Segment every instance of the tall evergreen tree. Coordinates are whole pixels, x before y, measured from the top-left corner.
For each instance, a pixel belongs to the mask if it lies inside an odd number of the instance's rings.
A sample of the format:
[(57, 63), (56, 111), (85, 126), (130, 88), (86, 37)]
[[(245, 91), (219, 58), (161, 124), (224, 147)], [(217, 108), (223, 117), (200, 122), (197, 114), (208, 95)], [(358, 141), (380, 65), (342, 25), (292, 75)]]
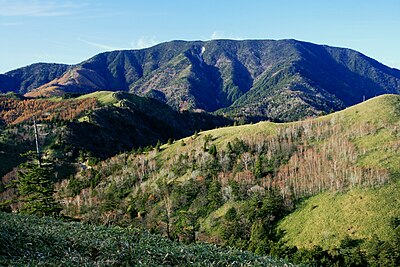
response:
[(19, 200), (22, 204), (19, 210), (20, 213), (33, 214), (44, 216), (57, 216), (62, 209), (53, 196), (54, 193), (52, 180), (53, 174), (53, 165), (49, 162), (42, 162), (40, 164), (36, 153), (31, 151), (25, 154), (29, 160), (19, 166), (20, 170), (18, 172), (18, 178), (15, 182), (18, 192)]

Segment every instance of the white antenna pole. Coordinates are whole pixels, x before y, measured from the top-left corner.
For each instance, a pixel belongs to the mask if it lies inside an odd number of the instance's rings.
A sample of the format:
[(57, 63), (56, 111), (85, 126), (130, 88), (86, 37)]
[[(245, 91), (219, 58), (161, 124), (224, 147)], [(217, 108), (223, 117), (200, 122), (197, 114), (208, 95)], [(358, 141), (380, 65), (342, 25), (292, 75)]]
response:
[(35, 116), (33, 117), (34, 127), (35, 139), (36, 145), (36, 149), (38, 160), (39, 167), (41, 166), (40, 151), (38, 136), (38, 130), (36, 122)]

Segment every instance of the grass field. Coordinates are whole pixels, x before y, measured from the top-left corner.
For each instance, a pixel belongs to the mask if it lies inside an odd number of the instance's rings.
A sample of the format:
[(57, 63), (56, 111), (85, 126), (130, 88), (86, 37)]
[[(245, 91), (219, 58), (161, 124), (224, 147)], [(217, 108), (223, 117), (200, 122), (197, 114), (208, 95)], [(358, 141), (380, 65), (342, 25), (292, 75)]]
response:
[(338, 193), (326, 192), (310, 198), (303, 202), (301, 206), (296, 211), (285, 218), (281, 223), (279, 228), (286, 232), (285, 239), (289, 245), (295, 245), (302, 248), (310, 248), (317, 245), (321, 246), (325, 249), (331, 249), (339, 246), (340, 242), (347, 236), (356, 239), (373, 239), (378, 237), (382, 240), (389, 240), (393, 235), (391, 221), (396, 218), (400, 218), (400, 180), (396, 178), (396, 181), (382, 187), (374, 189), (353, 189), (345, 193)]
[(96, 98), (101, 104), (105, 105), (109, 104), (113, 104), (117, 103), (117, 101), (114, 97), (114, 92), (108, 91), (97, 91), (97, 92), (86, 94), (81, 96), (77, 98), (78, 100), (81, 99)]

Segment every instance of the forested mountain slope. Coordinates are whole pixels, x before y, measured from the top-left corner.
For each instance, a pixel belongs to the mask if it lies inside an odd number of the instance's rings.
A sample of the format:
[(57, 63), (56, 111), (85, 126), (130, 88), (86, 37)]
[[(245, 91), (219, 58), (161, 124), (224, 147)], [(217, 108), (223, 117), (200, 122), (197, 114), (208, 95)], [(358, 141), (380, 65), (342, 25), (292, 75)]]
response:
[[(293, 40), (246, 40), (242, 41), (226, 40), (206, 41), (172, 41), (141, 50), (127, 50), (102, 53), (77, 65), (69, 67), (62, 65), (34, 65), (7, 73), (0, 77), (3, 81), (0, 86), (0, 91), (28, 92), (28, 96), (43, 96), (60, 95), (65, 92), (86, 93), (103, 90), (120, 91), (128, 91), (143, 96), (150, 96), (168, 104), (176, 110), (201, 109), (210, 112), (216, 112), (235, 118), (242, 118), (254, 121), (265, 120), (290, 121), (342, 109), (380, 94), (400, 92), (400, 71), (386, 66), (353, 50), (319, 45)], [(38, 67), (43, 70), (41, 76)]]

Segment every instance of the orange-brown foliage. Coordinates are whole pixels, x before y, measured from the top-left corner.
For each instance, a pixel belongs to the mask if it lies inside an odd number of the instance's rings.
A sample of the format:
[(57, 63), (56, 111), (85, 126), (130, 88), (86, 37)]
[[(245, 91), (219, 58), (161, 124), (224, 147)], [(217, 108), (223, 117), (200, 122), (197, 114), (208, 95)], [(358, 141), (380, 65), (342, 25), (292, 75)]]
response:
[(0, 120), (3, 120), (7, 124), (18, 124), (30, 120), (34, 115), (38, 121), (67, 120), (71, 120), (81, 115), (84, 111), (91, 110), (99, 106), (95, 98), (79, 100), (54, 101), (43, 99), (36, 99), (18, 100), (5, 97), (0, 97)]

